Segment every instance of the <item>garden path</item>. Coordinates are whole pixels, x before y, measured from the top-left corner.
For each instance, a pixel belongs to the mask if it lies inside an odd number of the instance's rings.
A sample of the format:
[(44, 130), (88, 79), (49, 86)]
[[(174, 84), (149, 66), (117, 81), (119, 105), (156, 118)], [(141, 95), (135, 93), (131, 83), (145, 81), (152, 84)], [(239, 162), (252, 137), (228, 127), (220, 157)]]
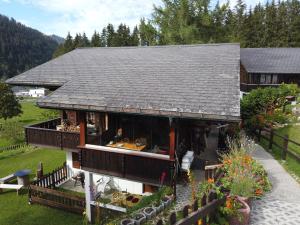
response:
[(261, 200), (254, 200), (251, 212), (251, 225), (296, 225), (300, 224), (300, 186), (271, 155), (267, 152), (261, 147), (261, 146), (257, 145), (256, 151), (253, 152), (253, 157), (259, 161), (264, 167), (268, 173), (270, 180), (272, 184), (272, 191), (266, 194)]

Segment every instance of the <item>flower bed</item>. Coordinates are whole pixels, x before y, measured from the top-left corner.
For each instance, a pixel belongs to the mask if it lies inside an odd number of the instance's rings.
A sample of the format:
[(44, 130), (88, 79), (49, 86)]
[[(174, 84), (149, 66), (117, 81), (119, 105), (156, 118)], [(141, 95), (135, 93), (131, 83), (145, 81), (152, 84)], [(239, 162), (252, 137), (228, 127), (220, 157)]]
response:
[(234, 224), (236, 225), (249, 223), (249, 219), (252, 199), (256, 198), (260, 198), (263, 194), (271, 189), (271, 186), (267, 174), (262, 165), (252, 158), (251, 152), (254, 148), (254, 142), (242, 136), (239, 141), (235, 140), (230, 140), (229, 142), (230, 152), (221, 156), (221, 160), (223, 165), (220, 169), (223, 175), (217, 185), (212, 178), (207, 180), (209, 181), (204, 182), (199, 185), (199, 191), (198, 195), (200, 200), (205, 195), (207, 196), (208, 192), (213, 191), (221, 198), (225, 195), (227, 196), (226, 204), (221, 208), (214, 219), (217, 224), (224, 224), (224, 221), (229, 224)]

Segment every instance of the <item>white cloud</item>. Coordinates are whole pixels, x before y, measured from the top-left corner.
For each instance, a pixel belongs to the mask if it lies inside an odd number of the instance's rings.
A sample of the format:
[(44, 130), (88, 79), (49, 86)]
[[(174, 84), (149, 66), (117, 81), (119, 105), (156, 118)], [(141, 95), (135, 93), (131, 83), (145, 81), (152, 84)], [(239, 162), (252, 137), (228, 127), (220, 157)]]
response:
[(53, 14), (53, 20), (49, 23), (47, 20), (47, 27), (45, 27), (43, 31), (49, 34), (54, 33), (60, 35), (65, 36), (69, 30), (73, 36), (77, 32), (86, 32), (89, 37), (95, 31), (93, 30), (101, 31), (103, 27), (110, 23), (117, 25), (122, 22), (132, 27), (138, 23), (141, 17), (148, 17), (152, 12), (154, 3), (156, 5), (161, 4), (161, 0), (15, 0), (22, 4), (27, 4), (42, 10), (46, 13), (49, 13)]

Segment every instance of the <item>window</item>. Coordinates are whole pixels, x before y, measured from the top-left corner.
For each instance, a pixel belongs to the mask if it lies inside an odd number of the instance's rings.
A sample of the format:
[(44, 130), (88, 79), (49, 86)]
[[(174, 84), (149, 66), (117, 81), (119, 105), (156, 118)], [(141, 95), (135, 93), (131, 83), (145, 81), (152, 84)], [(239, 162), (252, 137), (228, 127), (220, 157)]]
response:
[(265, 74), (261, 74), (260, 79), (260, 84), (265, 84), (266, 82), (266, 75)]
[(267, 74), (266, 77), (266, 84), (271, 84), (272, 82), (271, 83), (272, 79), (272, 75), (271, 74)]
[(273, 74), (272, 80), (272, 84), (278, 84), (278, 75), (277, 74)]

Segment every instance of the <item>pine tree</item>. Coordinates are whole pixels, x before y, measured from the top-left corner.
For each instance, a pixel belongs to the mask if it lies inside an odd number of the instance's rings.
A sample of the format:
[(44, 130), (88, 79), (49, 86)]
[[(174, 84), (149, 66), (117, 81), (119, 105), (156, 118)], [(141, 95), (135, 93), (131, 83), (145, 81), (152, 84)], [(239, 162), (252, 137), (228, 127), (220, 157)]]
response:
[(101, 33), (100, 40), (101, 38), (101, 47), (108, 47), (107, 42), (107, 32), (106, 28), (103, 28), (102, 32)]
[(73, 49), (80, 47), (83, 47), (83, 41), (82, 37), (80, 33), (77, 33), (75, 36), (74, 40), (73, 41)]
[(139, 35), (139, 31), (137, 26), (135, 26), (131, 35), (131, 39), (130, 44), (132, 46), (136, 46), (140, 45)]
[(94, 31), (94, 33), (91, 39), (91, 47), (101, 47), (101, 41), (100, 34), (98, 32)]
[(70, 34), (70, 32), (69, 32), (65, 40), (64, 45), (64, 49), (65, 53), (73, 50), (74, 48), (73, 42), (73, 38)]
[(82, 36), (82, 47), (89, 47), (90, 46), (90, 42), (85, 33), (85, 31)]
[(116, 34), (114, 28), (115, 27), (111, 24), (108, 24), (106, 28), (106, 43), (107, 47), (113, 47), (117, 46), (116, 43)]

